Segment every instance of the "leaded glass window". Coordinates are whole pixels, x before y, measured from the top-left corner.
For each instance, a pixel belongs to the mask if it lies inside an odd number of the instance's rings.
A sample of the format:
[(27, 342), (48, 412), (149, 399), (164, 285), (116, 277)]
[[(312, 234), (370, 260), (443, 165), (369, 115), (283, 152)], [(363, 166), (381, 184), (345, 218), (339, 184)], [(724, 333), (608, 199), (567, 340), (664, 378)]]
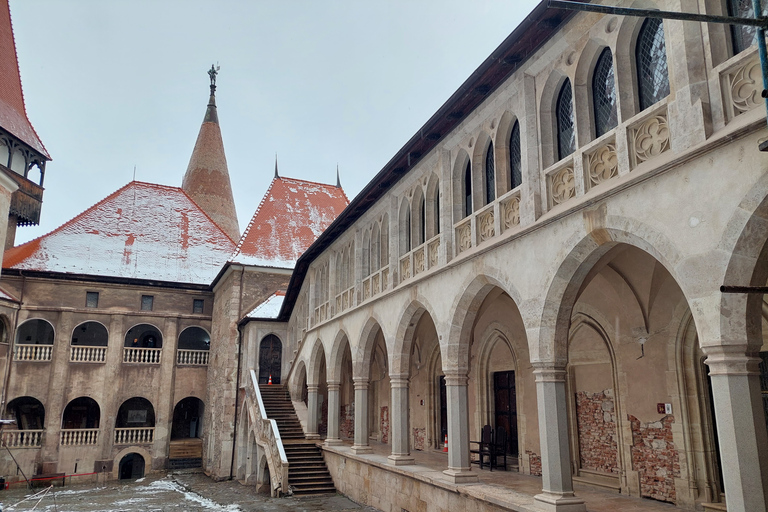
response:
[(513, 126), (510, 136), (509, 146), (510, 158), (509, 166), (510, 168), (510, 187), (513, 189), (521, 185), (522, 181), (521, 143), (519, 122), (516, 121)]
[[(737, 54), (757, 43), (757, 27), (741, 26), (732, 25), (731, 30), (733, 49), (733, 53)], [(753, 0), (728, 0), (728, 14), (735, 17), (754, 18)], [(768, 7), (763, 9), (763, 16), (768, 15)]]
[(422, 195), (419, 207), (419, 244), (426, 242), (426, 204), (425, 197)]
[(557, 126), (558, 159), (562, 159), (572, 154), (575, 150), (575, 136), (571, 81), (567, 78), (561, 89), (558, 97), (556, 106)]
[(592, 83), (593, 102), (595, 121), (595, 128), (596, 136), (599, 137), (616, 127), (617, 123), (616, 91), (612, 55), (610, 49), (605, 48), (601, 54), (595, 66)]
[(465, 217), (471, 215), (472, 211), (472, 183), (471, 166), (471, 162), (468, 161), (466, 167), (465, 171), (464, 176), (465, 212), (464, 210)]
[(640, 109), (644, 110), (669, 95), (670, 89), (664, 33), (662, 19), (650, 18), (643, 23), (638, 36), (636, 47), (636, 58), (638, 86)]
[(495, 171), (494, 152), (493, 143), (489, 141), (489, 145), (486, 153), (485, 166), (485, 180), (486, 204), (489, 204), (495, 200)]

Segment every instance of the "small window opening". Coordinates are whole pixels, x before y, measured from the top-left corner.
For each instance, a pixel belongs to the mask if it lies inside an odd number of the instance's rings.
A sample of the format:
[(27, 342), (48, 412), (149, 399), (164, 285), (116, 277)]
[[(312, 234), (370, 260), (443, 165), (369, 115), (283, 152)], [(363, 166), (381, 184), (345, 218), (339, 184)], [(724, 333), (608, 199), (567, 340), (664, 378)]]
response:
[(142, 295), (141, 300), (141, 310), (146, 311), (152, 311), (153, 309), (153, 305), (154, 297), (150, 295)]
[(193, 302), (193, 313), (198, 314), (202, 314), (204, 310), (204, 299), (194, 299)]
[(467, 164), (464, 175), (464, 179), (465, 207), (464, 216), (466, 217), (471, 215), (473, 209), (472, 206), (472, 183), (471, 166), (471, 162), (467, 162)]
[(86, 308), (98, 308), (99, 296), (99, 292), (86, 292)]

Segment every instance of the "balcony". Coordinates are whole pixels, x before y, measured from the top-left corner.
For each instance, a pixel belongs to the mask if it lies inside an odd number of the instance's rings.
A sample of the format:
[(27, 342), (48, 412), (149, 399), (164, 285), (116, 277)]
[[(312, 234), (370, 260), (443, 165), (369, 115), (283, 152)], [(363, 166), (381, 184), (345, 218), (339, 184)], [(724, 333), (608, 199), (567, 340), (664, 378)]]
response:
[(37, 344), (28, 345), (20, 344), (16, 344), (14, 347), (14, 360), (18, 361), (37, 362), (49, 362), (52, 358), (53, 345)]
[(389, 266), (380, 269), (374, 272), (363, 280), (363, 286), (362, 290), (363, 296), (363, 300), (366, 300), (386, 290), (389, 286)]
[(115, 438), (114, 445), (120, 445), (151, 444), (154, 440), (154, 427), (141, 427), (137, 428), (115, 428)]
[(162, 348), (141, 348), (125, 347), (123, 354), (123, 362), (126, 363), (153, 364), (160, 364), (162, 352)]
[(354, 305), (354, 286), (345, 290), (341, 293), (336, 296), (336, 308), (335, 312), (338, 314)]
[(207, 366), (209, 361), (209, 350), (195, 350), (177, 349), (177, 358), (176, 362), (177, 366)]
[(400, 258), (400, 280), (401, 282), (419, 274), (437, 265), (439, 260), (439, 252), (441, 240), (439, 234), (415, 248)]
[(106, 360), (107, 347), (91, 346), (72, 346), (71, 349), (70, 362), (91, 363), (104, 363)]
[(60, 433), (60, 446), (81, 446), (96, 445), (98, 441), (99, 428), (89, 428), (87, 429), (62, 429)]
[(32, 449), (42, 447), (44, 432), (43, 428), (38, 430), (5, 430), (1, 432), (3, 444), (9, 448), (23, 449), (28, 448)]

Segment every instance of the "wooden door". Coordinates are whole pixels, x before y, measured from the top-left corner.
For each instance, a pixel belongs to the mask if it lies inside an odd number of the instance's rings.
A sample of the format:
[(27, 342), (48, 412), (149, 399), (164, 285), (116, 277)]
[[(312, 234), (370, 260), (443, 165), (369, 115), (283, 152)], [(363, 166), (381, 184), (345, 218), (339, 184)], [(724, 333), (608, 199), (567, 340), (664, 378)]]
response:
[(259, 360), (259, 384), (267, 384), (271, 375), (273, 384), (280, 384), (281, 380), (281, 366), (282, 344), (278, 337), (274, 335), (269, 335), (262, 340), (260, 345)]
[(514, 371), (507, 371), (503, 372), (495, 372), (493, 375), (494, 384), (495, 410), (495, 429), (503, 427), (507, 433), (507, 445), (506, 450), (509, 455), (517, 456), (518, 446), (518, 439), (515, 378)]

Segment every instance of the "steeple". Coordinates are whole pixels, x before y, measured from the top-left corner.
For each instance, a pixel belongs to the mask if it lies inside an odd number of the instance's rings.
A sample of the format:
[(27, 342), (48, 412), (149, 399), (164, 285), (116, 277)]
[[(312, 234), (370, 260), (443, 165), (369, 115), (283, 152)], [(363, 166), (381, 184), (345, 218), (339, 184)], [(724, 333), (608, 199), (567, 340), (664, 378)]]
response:
[(341, 188), (340, 178), (339, 171), (339, 167), (337, 162), (337, 167), (336, 171), (337, 177), (336, 175), (337, 181), (336, 186), (337, 188)]
[(206, 111), (190, 161), (182, 182), (182, 188), (199, 207), (226, 233), (236, 242), (240, 239), (240, 233), (231, 184), (218, 119), (215, 99), (217, 68), (212, 65), (208, 73), (210, 77), (210, 96)]
[(275, 165), (274, 178), (278, 178), (279, 177), (278, 168), (278, 161), (277, 154), (276, 152)]

